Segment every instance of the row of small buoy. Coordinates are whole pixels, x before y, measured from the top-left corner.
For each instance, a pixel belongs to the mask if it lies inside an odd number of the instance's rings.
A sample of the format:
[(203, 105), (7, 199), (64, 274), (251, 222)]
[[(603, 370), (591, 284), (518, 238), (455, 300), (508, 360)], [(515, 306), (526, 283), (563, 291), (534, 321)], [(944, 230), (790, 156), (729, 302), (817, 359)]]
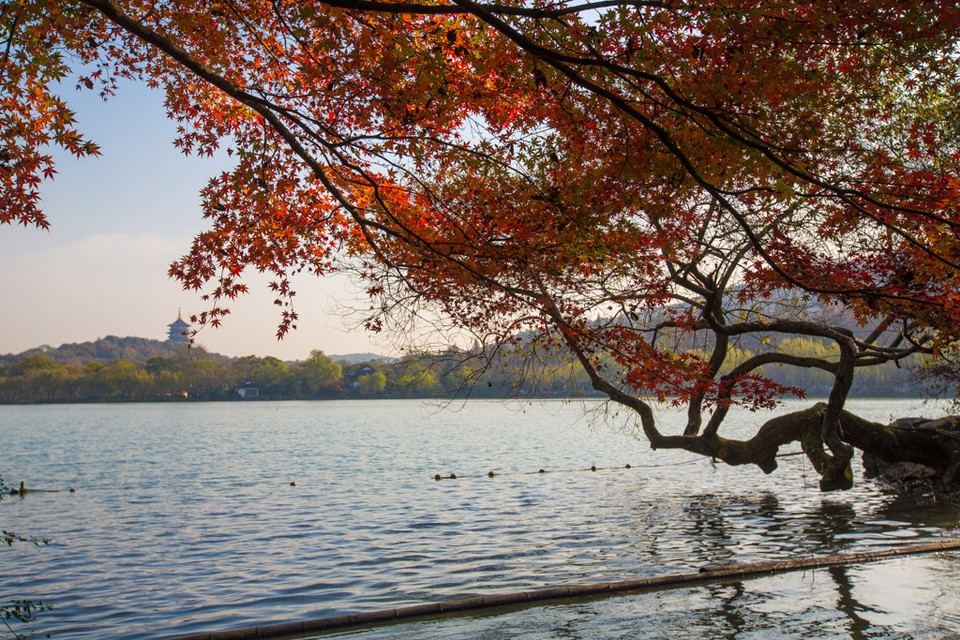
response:
[[(61, 490), (37, 489), (28, 488), (25, 486), (25, 482), (21, 482), (19, 488), (15, 487), (9, 490), (10, 495), (24, 495), (31, 492), (42, 492), (46, 493), (57, 492), (61, 492)], [(70, 488), (69, 493), (76, 493), (78, 489), (74, 488)]]
[[(588, 468), (582, 469), (565, 469), (548, 471), (542, 468), (535, 472), (526, 472), (520, 475), (528, 475), (552, 473), (560, 473), (578, 471), (589, 471), (594, 472), (603, 470), (618, 469), (631, 469), (634, 467), (628, 463), (622, 467), (613, 467), (601, 468), (594, 465)], [(451, 479), (453, 480), (471, 477), (472, 476), (458, 476), (455, 472), (445, 476), (439, 473), (434, 476), (435, 481)], [(502, 475), (510, 475), (495, 472), (491, 470), (485, 476), (492, 478)]]
[[(564, 469), (548, 471), (542, 468), (535, 472), (525, 472), (520, 475), (529, 475), (551, 473), (567, 473), (577, 471), (590, 471), (594, 472), (598, 471), (616, 469), (632, 469), (634, 466), (628, 463), (621, 467), (611, 467), (601, 468), (594, 465), (588, 468), (582, 469)], [(645, 467), (649, 469), (664, 467), (682, 466), (700, 463), (704, 458), (697, 458), (692, 460), (655, 465), (649, 465)], [(455, 473), (445, 476), (439, 473), (434, 476), (434, 480), (458, 479), (476, 476), (459, 476)], [(776, 458), (781, 458), (806, 455), (803, 451), (789, 453), (777, 454)], [(491, 470), (485, 476), (492, 478), (501, 475), (511, 475), (509, 474), (502, 474)]]

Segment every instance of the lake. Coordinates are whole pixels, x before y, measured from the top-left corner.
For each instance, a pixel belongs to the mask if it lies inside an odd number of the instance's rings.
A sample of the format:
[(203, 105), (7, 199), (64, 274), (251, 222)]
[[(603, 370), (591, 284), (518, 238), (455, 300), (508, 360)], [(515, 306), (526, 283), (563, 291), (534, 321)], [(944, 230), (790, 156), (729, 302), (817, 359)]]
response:
[[(369, 401), (0, 406), (0, 470), (7, 484), (53, 490), (0, 501), (0, 528), (51, 539), (50, 546), (16, 545), (0, 553), (0, 601), (37, 597), (55, 606), (27, 629), (54, 639), (166, 638), (472, 596), (693, 571), (705, 564), (762, 561), (937, 541), (957, 537), (960, 509), (900, 499), (863, 479), (849, 492), (824, 494), (803, 456), (786, 456), (769, 477), (754, 468), (731, 468), (681, 452), (654, 452), (636, 437), (627, 414), (606, 414), (600, 402), (535, 401), (531, 404), (473, 401), (448, 406), (391, 400)], [(530, 638), (743, 637), (960, 638), (960, 554), (944, 554), (625, 596), (556, 603), (494, 615), (479, 613), (334, 634), (328, 637)], [(877, 422), (908, 415), (943, 416), (944, 408), (914, 400), (853, 400), (847, 408)], [(727, 424), (748, 431), (762, 418), (747, 412), (732, 412)], [(657, 415), (664, 424), (682, 425), (682, 411), (662, 408)], [(781, 413), (810, 405), (789, 401)]]

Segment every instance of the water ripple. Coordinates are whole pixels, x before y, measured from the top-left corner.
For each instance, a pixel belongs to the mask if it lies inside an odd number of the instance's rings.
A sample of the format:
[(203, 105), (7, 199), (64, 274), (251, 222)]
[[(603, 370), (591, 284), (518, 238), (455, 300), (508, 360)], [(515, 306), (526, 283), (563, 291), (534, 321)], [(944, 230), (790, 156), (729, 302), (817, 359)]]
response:
[[(959, 514), (943, 507), (911, 507), (865, 482), (846, 494), (823, 496), (801, 458), (786, 458), (772, 477), (751, 469), (730, 469), (678, 452), (653, 452), (622, 429), (587, 426), (577, 408), (555, 403), (524, 414), (498, 403), (469, 403), (461, 412), (427, 412), (415, 402), (4, 407), (0, 416), (5, 479), (43, 488), (78, 487), (79, 493), (38, 493), (0, 503), (2, 528), (53, 538), (50, 547), (18, 546), (0, 555), (4, 594), (43, 599), (55, 605), (33, 628), (53, 638), (124, 638), (135, 627), (139, 638), (153, 638), (384, 608), (440, 599), (695, 570), (703, 564), (781, 559), (805, 555), (874, 549), (952, 536)], [(746, 590), (738, 615), (752, 611), (755, 632), (785, 621), (763, 607), (788, 598)], [(816, 615), (832, 620), (817, 602), (805, 604), (801, 617), (816, 630)], [(692, 608), (670, 614), (690, 629), (702, 628)], [(863, 409), (901, 414), (903, 405), (874, 403)], [(453, 471), (462, 479), (434, 481), (433, 474)], [(955, 625), (956, 615), (942, 614), (937, 624)], [(682, 414), (660, 416), (682, 425)], [(703, 590), (685, 595), (700, 604)], [(610, 616), (611, 634), (621, 618)]]

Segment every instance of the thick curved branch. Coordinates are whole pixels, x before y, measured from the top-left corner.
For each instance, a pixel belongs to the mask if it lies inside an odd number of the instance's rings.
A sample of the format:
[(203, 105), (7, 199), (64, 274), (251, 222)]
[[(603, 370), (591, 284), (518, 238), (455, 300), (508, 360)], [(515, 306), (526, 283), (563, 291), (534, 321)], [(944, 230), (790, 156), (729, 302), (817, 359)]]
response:
[[(668, 4), (664, 2), (633, 0), (629, 1), (617, 0), (603, 0), (592, 2), (586, 2), (557, 8), (510, 6), (491, 4), (481, 5), (495, 15), (526, 17), (540, 20), (545, 19), (556, 19), (566, 16), (620, 6), (665, 8)], [(322, 0), (328, 6), (351, 10), (389, 13), (394, 14), (431, 15), (454, 15), (472, 13), (469, 9), (447, 5), (431, 5), (409, 2), (378, 2), (374, 0)]]

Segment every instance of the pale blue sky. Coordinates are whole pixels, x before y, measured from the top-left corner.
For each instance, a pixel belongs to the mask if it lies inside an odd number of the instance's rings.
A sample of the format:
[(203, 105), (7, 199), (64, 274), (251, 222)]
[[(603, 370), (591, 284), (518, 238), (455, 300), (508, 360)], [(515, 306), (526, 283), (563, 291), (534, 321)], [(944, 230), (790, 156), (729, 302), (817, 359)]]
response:
[[(209, 177), (226, 166), (223, 160), (185, 157), (172, 146), (175, 125), (165, 118), (162, 94), (133, 84), (123, 86), (118, 95), (105, 104), (92, 92), (65, 89), (63, 94), (77, 113), (81, 130), (101, 146), (102, 157), (77, 161), (61, 154), (56, 179), (42, 186), (43, 207), (51, 224), (50, 232), (6, 225), (0, 227), (0, 288), (5, 310), (0, 328), (0, 353), (16, 353), (45, 343), (54, 346), (112, 335), (166, 339), (166, 325), (174, 320), (181, 304), (186, 317), (205, 308), (198, 294), (184, 291), (165, 274), (170, 263), (187, 251), (192, 236), (203, 228), (198, 193)], [(279, 316), (263, 279), (250, 278), (252, 292), (233, 306), (224, 329), (204, 328), (196, 341), (210, 350), (232, 356), (255, 354), (300, 360), (316, 347), (331, 355), (370, 351), (384, 353), (390, 349), (376, 343), (377, 338), (358, 330), (349, 332), (335, 309), (355, 296), (345, 281), (309, 278), (298, 281), (297, 310), (301, 316), (298, 330), (279, 343), (274, 336)]]

